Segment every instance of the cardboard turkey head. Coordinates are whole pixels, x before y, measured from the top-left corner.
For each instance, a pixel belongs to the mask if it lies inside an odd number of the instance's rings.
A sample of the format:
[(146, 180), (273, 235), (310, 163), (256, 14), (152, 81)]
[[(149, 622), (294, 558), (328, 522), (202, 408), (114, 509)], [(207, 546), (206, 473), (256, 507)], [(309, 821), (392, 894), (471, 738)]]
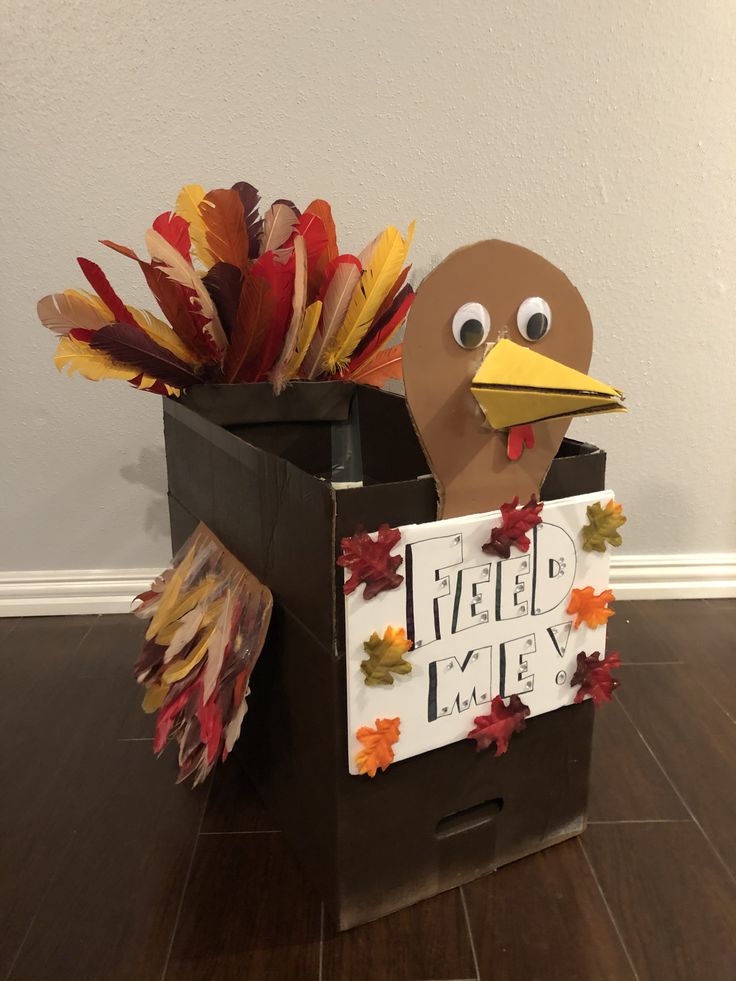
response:
[(419, 288), (406, 325), (403, 352), (404, 383), (410, 413), (438, 485), (441, 518), (491, 511), (518, 495), (522, 501), (537, 493), (574, 415), (623, 410), (619, 391), (588, 376), (593, 344), (593, 327), (584, 300), (566, 276), (544, 258), (522, 247), (490, 239), (455, 251), (427, 276)]

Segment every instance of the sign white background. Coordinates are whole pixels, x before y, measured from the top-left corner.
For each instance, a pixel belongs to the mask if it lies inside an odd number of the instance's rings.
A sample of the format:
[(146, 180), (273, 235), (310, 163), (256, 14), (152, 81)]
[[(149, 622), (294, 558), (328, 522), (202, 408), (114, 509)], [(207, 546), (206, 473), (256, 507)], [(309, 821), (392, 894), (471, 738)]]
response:
[[(606, 491), (544, 504), (541, 524), (527, 534), (532, 544), (525, 554), (512, 545), (510, 559), (501, 559), (481, 549), (501, 519), (500, 511), (401, 527), (401, 541), (392, 551), (405, 559), (397, 571), (405, 577), (402, 585), (364, 602), (362, 585), (345, 599), (346, 627), (349, 771), (356, 774), (355, 755), (362, 748), (354, 733), (379, 718), (401, 717), (401, 739), (393, 747), (397, 761), (466, 738), (476, 715), (489, 713), (492, 696), (518, 694), (534, 716), (572, 703), (577, 690), (570, 686), (578, 652), (605, 652), (605, 626), (572, 628), (573, 615), (566, 613), (572, 588), (594, 587), (597, 593), (609, 586), (609, 550), (603, 553), (582, 551), (582, 527), (588, 523), (586, 507), (596, 501), (606, 504), (614, 494)], [(374, 631), (382, 635), (388, 626), (404, 628), (415, 644), (405, 656), (413, 666), (411, 674), (394, 677), (394, 685), (367, 686), (359, 664), (367, 658), (362, 645)]]

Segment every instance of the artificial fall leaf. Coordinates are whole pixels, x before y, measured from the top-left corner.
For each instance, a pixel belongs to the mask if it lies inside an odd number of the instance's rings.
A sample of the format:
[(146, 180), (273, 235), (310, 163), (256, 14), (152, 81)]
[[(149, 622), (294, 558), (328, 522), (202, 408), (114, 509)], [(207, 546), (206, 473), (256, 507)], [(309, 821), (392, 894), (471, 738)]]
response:
[(530, 713), (529, 707), (523, 703), (517, 694), (510, 695), (508, 707), (500, 695), (494, 697), (491, 704), (491, 712), (487, 715), (480, 715), (474, 719), (475, 728), (468, 733), (468, 737), (476, 740), (476, 747), (478, 751), (489, 749), (491, 742), (496, 742), (496, 748), (495, 757), (506, 753), (512, 733), (525, 729), (525, 719)]
[(352, 537), (346, 537), (341, 540), (342, 555), (336, 560), (339, 566), (350, 570), (350, 578), (344, 583), (343, 591), (346, 596), (353, 592), (360, 583), (364, 583), (363, 600), (369, 600), (382, 591), (398, 587), (404, 579), (396, 571), (403, 561), (402, 556), (391, 556), (391, 549), (400, 541), (401, 532), (384, 523), (379, 527), (375, 540), (365, 531), (358, 529)]
[(612, 693), (620, 685), (620, 681), (611, 677), (611, 671), (621, 666), (620, 656), (617, 652), (613, 652), (601, 659), (600, 653), (596, 652), (588, 656), (583, 651), (577, 655), (577, 667), (570, 683), (572, 687), (580, 686), (575, 696), (575, 703), (581, 702), (589, 695), (597, 708), (604, 701), (610, 701)]
[(492, 528), (490, 540), (482, 546), (482, 550), (487, 553), (494, 553), (503, 558), (509, 558), (511, 544), (523, 552), (528, 552), (530, 545), (530, 541), (526, 533), (542, 522), (541, 513), (543, 506), (543, 502), (537, 502), (536, 496), (532, 495), (528, 503), (518, 508), (519, 500), (518, 495), (511, 503), (501, 504), (502, 525)]
[(400, 732), (400, 717), (392, 719), (375, 719), (375, 728), (364, 726), (357, 730), (356, 737), (363, 744), (364, 748), (356, 754), (356, 761), (360, 774), (368, 774), (371, 778), (375, 777), (378, 768), (385, 771), (394, 759), (394, 752), (392, 746), (399, 740)]
[(408, 674), (412, 671), (412, 664), (404, 659), (403, 655), (411, 649), (412, 643), (406, 636), (405, 631), (401, 628), (395, 628), (388, 626), (382, 638), (374, 631), (368, 641), (364, 642), (364, 651), (369, 657), (360, 664), (365, 677), (366, 686), (387, 685), (393, 685), (394, 681), (393, 674), (401, 675)]
[(573, 588), (566, 613), (577, 614), (573, 626), (577, 630), (584, 621), (591, 629), (605, 624), (610, 617), (614, 615), (614, 610), (607, 608), (607, 604), (616, 600), (612, 590), (607, 589), (596, 595), (594, 587), (586, 587), (582, 589)]
[(605, 552), (607, 544), (618, 548), (622, 543), (622, 539), (617, 529), (626, 522), (627, 518), (622, 512), (622, 505), (617, 503), (612, 499), (603, 508), (598, 501), (587, 508), (588, 525), (584, 526), (582, 530), (583, 540), (583, 550), (590, 551)]

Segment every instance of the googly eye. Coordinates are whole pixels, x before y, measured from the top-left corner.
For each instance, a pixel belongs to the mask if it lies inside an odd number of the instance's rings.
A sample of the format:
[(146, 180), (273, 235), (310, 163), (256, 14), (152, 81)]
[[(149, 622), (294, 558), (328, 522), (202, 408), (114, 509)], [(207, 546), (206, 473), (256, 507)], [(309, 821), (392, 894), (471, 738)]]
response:
[(551, 312), (548, 304), (542, 297), (529, 297), (522, 302), (517, 313), (517, 327), (522, 336), (530, 342), (538, 341), (547, 334), (551, 326)]
[(486, 340), (490, 331), (491, 322), (490, 315), (484, 306), (477, 302), (470, 302), (462, 305), (454, 315), (452, 325), (453, 336), (458, 345), (466, 349), (475, 349)]

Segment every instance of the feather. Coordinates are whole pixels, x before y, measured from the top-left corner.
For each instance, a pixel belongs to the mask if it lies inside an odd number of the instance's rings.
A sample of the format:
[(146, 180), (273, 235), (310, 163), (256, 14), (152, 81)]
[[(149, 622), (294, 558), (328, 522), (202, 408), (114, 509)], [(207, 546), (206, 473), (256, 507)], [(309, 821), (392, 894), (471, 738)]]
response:
[(298, 334), (294, 352), (288, 364), (287, 377), (292, 379), (297, 377), (306, 353), (312, 342), (319, 322), (323, 304), (321, 300), (316, 300), (306, 308), (303, 320)]
[(159, 260), (165, 273), (174, 281), (194, 291), (199, 308), (208, 322), (204, 327), (211, 335), (221, 353), (227, 346), (227, 339), (220, 323), (216, 309), (199, 276), (177, 251), (170, 246), (155, 230), (149, 229), (144, 237), (151, 258)]
[(202, 700), (205, 704), (214, 692), (216, 685), (224, 660), (228, 644), (233, 611), (232, 592), (228, 587), (221, 613), (210, 643), (208, 657), (203, 673), (203, 692)]
[(189, 223), (189, 232), (193, 254), (205, 267), (209, 268), (213, 261), (212, 257), (207, 246), (205, 226), (199, 208), (205, 194), (203, 187), (195, 183), (182, 187), (175, 204), (175, 213)]
[(308, 301), (316, 298), (324, 277), (325, 271), (328, 265), (327, 249), (328, 243), (327, 234), (322, 220), (319, 216), (306, 212), (300, 216), (296, 226), (296, 233), (304, 238), (307, 253)]
[(344, 320), (327, 351), (325, 361), (328, 369), (333, 372), (343, 366), (368, 331), (389, 290), (401, 272), (413, 237), (414, 223), (411, 223), (406, 240), (396, 228), (390, 227), (385, 230), (372, 252), (370, 262), (353, 294)]
[(236, 266), (226, 262), (217, 262), (212, 266), (203, 279), (204, 285), (211, 297), (218, 312), (223, 329), (229, 341), (232, 339), (237, 323), (239, 304), (243, 280), (243, 274)]
[[(254, 381), (264, 381), (281, 351), (289, 323), (295, 275), (295, 263), (293, 252), (287, 263), (281, 262), (275, 253), (269, 252), (260, 257), (258, 263), (262, 263), (259, 273), (267, 280), (268, 285), (267, 302), (264, 306), (268, 313), (260, 358)], [(257, 264), (253, 268), (254, 274)]]
[(192, 292), (172, 280), (165, 272), (162, 266), (147, 262), (139, 258), (133, 250), (108, 240), (101, 240), (101, 244), (137, 262), (143, 273), (149, 288), (155, 297), (162, 312), (171, 325), (175, 333), (190, 350), (197, 363), (210, 363), (219, 361), (220, 355), (212, 337), (201, 325), (207, 321), (192, 306), (190, 299)]
[(261, 247), (261, 255), (280, 248), (292, 235), (299, 218), (297, 210), (290, 202), (282, 201), (275, 201), (265, 214), (263, 221), (263, 233)]
[(395, 298), (399, 292), (404, 286), (407, 276), (411, 269), (411, 265), (407, 265), (402, 271), (389, 290), (384, 300), (376, 314), (374, 319), (374, 323), (379, 321), (393, 304)]
[(380, 233), (369, 242), (359, 254), (358, 257), (364, 270), (368, 266), (371, 261), (376, 248), (381, 238), (384, 233)]
[(402, 380), (402, 345), (400, 344), (384, 350), (377, 354), (368, 364), (361, 367), (357, 372), (344, 376), (357, 383), (381, 387), (387, 380)]
[(235, 327), (230, 336), (230, 344), (225, 356), (224, 367), (225, 380), (229, 383), (243, 381), (253, 381), (255, 376), (255, 363), (262, 349), (268, 324), (268, 282), (260, 272), (261, 258), (255, 262), (250, 276), (246, 277), (242, 283)]
[(110, 310), (115, 320), (136, 325), (122, 301), (114, 291), (101, 268), (95, 263), (80, 256), (77, 260), (85, 277), (102, 301)]
[(236, 190), (218, 189), (207, 193), (200, 205), (200, 213), (205, 227), (207, 247), (215, 262), (226, 262), (242, 270), (247, 268), (249, 249), (248, 233), (246, 227), (242, 201)]
[(307, 378), (314, 379), (325, 370), (324, 361), (326, 353), (343, 321), (350, 302), (361, 276), (361, 268), (359, 260), (351, 255), (339, 256), (334, 263), (334, 269), (324, 294), (322, 314), (320, 327), (304, 359), (304, 373)]
[(281, 351), (275, 366), (270, 373), (270, 378), (276, 395), (280, 394), (284, 389), (289, 378), (289, 363), (295, 350), (298, 333), (303, 323), (306, 306), (307, 294), (307, 249), (305, 240), (302, 236), (297, 234), (294, 239), (293, 247), (294, 255), (294, 279), (291, 316)]
[(346, 374), (350, 374), (368, 364), (381, 348), (385, 347), (406, 318), (414, 298), (414, 292), (410, 285), (406, 284), (395, 297), (393, 302), (381, 318), (376, 319), (368, 332), (351, 356)]
[(95, 331), (113, 319), (111, 312), (105, 308), (104, 314), (97, 305), (92, 303), (83, 295), (70, 290), (63, 293), (52, 294), (41, 299), (37, 305), (38, 316), (43, 325), (58, 335), (67, 335), (71, 329), (80, 328)]
[[(137, 369), (116, 365), (108, 355), (101, 351), (95, 351), (88, 344), (70, 337), (61, 337), (53, 362), (60, 372), (66, 371), (69, 376), (77, 372), (87, 379), (95, 382), (105, 379), (114, 379), (126, 381), (143, 390), (155, 390), (156, 379), (141, 374)], [(166, 394), (179, 394), (179, 389), (173, 386), (166, 386)]]
[(198, 382), (199, 378), (189, 366), (154, 341), (139, 327), (121, 323), (113, 323), (102, 328), (95, 333), (90, 343), (92, 350), (101, 351), (110, 356), (115, 363), (134, 368), (170, 385), (182, 387)]
[(260, 217), (258, 209), (260, 198), (259, 194), (255, 187), (246, 182), (240, 181), (233, 185), (232, 189), (238, 193), (243, 207), (244, 222), (248, 236), (249, 246), (248, 256), (251, 260), (257, 258), (260, 252), (261, 239), (263, 228), (263, 221)]
[(134, 318), (139, 327), (155, 342), (168, 350), (178, 358), (190, 365), (198, 365), (198, 361), (189, 348), (178, 336), (166, 322), (162, 321), (149, 311), (127, 306), (128, 310)]
[(304, 213), (315, 215), (321, 219), (326, 235), (327, 242), (326, 249), (327, 261), (330, 262), (337, 258), (339, 254), (336, 235), (336, 230), (329, 203), (321, 199), (316, 199), (307, 206)]
[(152, 227), (191, 264), (190, 252), (191, 246), (188, 221), (174, 212), (164, 212), (154, 220)]

